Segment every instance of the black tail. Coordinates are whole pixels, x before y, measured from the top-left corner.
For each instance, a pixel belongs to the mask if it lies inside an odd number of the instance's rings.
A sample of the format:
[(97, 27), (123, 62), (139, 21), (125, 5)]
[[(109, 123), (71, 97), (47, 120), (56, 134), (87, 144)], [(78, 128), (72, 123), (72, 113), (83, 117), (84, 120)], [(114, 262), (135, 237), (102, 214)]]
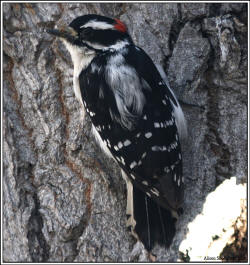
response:
[(143, 192), (134, 186), (133, 188), (134, 214), (134, 218), (136, 222), (135, 231), (139, 238), (142, 242), (147, 250), (151, 250), (156, 242), (167, 247), (169, 247), (172, 242), (176, 230), (175, 227), (176, 218), (173, 217), (170, 211), (163, 208), (156, 203), (149, 197)]

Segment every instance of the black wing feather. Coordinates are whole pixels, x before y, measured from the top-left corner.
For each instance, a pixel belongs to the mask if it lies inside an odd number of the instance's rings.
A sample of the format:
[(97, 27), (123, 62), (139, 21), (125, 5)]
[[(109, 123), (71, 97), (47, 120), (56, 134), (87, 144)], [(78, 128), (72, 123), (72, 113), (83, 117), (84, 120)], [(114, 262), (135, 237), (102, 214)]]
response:
[[(114, 93), (107, 81), (105, 69), (106, 69), (110, 58), (118, 54), (115, 52), (107, 52), (96, 57), (89, 66), (81, 73), (79, 78), (81, 91), (84, 103), (89, 111), (95, 114), (91, 119), (95, 127), (100, 129), (98, 131), (102, 139), (110, 143), (109, 149), (116, 160), (137, 187), (148, 194), (163, 207), (172, 209), (176, 209), (181, 205), (183, 194), (181, 149), (177, 129), (173, 115), (173, 108), (170, 102), (172, 95), (168, 93), (168, 89), (152, 61), (143, 50), (133, 45), (127, 47), (127, 54), (122, 54), (125, 66), (132, 67), (140, 78), (141, 88), (146, 100), (142, 113), (134, 118), (133, 123), (134, 127), (130, 130), (123, 126)], [(118, 149), (118, 143), (123, 143), (128, 139), (133, 143)], [(151, 133), (152, 137), (146, 139), (145, 133)], [(152, 186), (157, 190), (152, 193)], [(131, 168), (133, 162), (138, 164)], [(162, 149), (157, 150), (158, 147), (162, 147)], [(126, 78), (124, 75), (120, 78)]]

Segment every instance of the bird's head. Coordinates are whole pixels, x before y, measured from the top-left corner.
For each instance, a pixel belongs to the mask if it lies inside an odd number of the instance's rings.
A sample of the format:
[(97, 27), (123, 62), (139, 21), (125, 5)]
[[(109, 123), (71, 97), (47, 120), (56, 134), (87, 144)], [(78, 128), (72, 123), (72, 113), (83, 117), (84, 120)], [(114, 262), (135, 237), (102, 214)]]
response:
[(128, 33), (125, 25), (120, 20), (92, 14), (93, 15), (86, 15), (78, 17), (71, 22), (68, 26), (62, 26), (56, 29), (48, 29), (47, 32), (51, 34), (61, 38), (66, 44), (66, 46), (76, 46), (76, 47), (95, 52), (108, 50), (111, 49), (116, 50), (122, 48), (128, 44), (132, 42), (131, 38)]

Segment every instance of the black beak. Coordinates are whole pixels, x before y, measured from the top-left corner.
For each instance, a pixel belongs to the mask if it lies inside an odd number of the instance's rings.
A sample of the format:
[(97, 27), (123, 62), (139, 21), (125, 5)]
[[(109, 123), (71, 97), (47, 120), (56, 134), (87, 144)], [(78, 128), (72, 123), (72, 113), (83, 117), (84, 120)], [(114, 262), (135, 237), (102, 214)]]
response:
[(78, 39), (77, 35), (78, 35), (76, 31), (73, 28), (69, 27), (65, 26), (67, 27), (62, 27), (58, 29), (46, 29), (46, 32), (50, 34), (61, 38), (66, 40), (71, 43), (73, 43)]

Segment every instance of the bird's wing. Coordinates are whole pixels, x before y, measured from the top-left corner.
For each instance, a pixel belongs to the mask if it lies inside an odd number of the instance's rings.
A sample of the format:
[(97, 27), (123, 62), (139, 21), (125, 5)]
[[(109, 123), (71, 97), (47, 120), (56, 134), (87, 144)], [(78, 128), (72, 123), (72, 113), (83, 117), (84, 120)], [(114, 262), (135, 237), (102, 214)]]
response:
[(83, 98), (83, 102), (98, 133), (106, 146), (133, 183), (164, 207), (177, 209), (182, 199), (183, 182), (182, 173), (182, 161), (178, 130), (177, 130), (174, 106), (179, 106), (176, 99), (166, 85), (152, 61), (142, 49), (132, 45), (127, 48), (126, 54), (118, 53), (108, 53), (101, 55), (94, 59), (87, 69), (81, 73), (79, 78), (81, 91)]

